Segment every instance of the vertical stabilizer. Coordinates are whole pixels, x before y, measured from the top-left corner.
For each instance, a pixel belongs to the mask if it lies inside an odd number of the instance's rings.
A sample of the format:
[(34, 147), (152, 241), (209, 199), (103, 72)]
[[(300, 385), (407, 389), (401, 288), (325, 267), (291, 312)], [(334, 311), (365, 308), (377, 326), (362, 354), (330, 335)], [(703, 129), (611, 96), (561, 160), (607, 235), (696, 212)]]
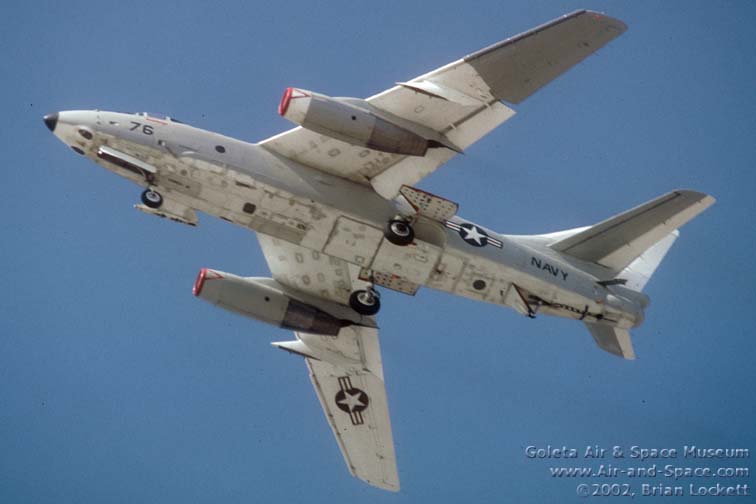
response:
[(675, 230), (667, 235), (654, 245), (649, 248), (622, 271), (617, 277), (628, 280), (624, 287), (637, 291), (642, 291), (645, 286), (670, 249), (679, 235), (679, 231)]

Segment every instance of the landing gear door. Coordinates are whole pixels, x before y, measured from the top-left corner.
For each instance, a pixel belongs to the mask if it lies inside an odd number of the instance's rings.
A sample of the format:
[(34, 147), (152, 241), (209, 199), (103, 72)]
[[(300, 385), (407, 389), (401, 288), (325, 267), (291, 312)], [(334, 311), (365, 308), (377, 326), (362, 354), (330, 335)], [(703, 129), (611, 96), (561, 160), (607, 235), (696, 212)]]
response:
[(418, 214), (435, 221), (440, 222), (451, 219), (458, 212), (458, 204), (422, 190), (405, 185), (400, 188), (400, 193)]

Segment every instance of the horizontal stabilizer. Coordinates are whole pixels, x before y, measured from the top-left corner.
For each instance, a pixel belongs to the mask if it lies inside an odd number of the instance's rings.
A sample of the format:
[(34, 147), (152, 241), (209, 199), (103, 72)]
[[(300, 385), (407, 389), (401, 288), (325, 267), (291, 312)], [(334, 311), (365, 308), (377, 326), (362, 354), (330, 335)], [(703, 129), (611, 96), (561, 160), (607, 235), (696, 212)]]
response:
[(636, 358), (632, 343), (631, 337), (627, 329), (621, 329), (601, 324), (586, 322), (585, 324), (596, 343), (600, 348), (612, 354), (632, 361)]
[(590, 227), (578, 233), (550, 245), (556, 251), (590, 262), (598, 263), (610, 269), (615, 273), (619, 273), (652, 246), (699, 214), (715, 202), (714, 198), (703, 193), (687, 190), (677, 190), (659, 197), (649, 202)]

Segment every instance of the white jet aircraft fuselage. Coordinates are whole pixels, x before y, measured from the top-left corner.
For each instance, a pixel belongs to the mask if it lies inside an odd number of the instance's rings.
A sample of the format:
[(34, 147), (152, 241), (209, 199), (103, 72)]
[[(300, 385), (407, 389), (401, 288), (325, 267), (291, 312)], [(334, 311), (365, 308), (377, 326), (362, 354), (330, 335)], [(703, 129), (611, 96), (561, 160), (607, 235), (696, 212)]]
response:
[(399, 482), (375, 316), (381, 305), (376, 285), (412, 295), (422, 286), (515, 309), (530, 318), (543, 314), (582, 320), (599, 348), (628, 360), (636, 357), (628, 330), (641, 324), (649, 298), (641, 292), (679, 234), (677, 229), (711, 205), (714, 198), (691, 190), (676, 190), (592, 226), (541, 235), (523, 236), (503, 235), (457, 216), (458, 204), (416, 188), (415, 184), (514, 115), (513, 107), (627, 30), (623, 22), (599, 13), (580, 10), (481, 50), (366, 99), (334, 98), (307, 90), (287, 88), (280, 103), (279, 114), (300, 126), (255, 144), (195, 128), (166, 117), (99, 111), (66, 111), (44, 116), (45, 125), (66, 145), (109, 170), (145, 187), (138, 210), (194, 226), (198, 210), (255, 231), (273, 278), (243, 277), (211, 269), (201, 269), (194, 286), (193, 294), (231, 311), (294, 331), (297, 339), (272, 345), (304, 357), (314, 387), (350, 473), (376, 487), (397, 491)]
[[(323, 254), (336, 256), (359, 268), (371, 270), (373, 274), (397, 277), (416, 286), (424, 286), (482, 301), (515, 307), (526, 296), (536, 299), (530, 308), (561, 317), (609, 323), (628, 329), (642, 322), (644, 302), (634, 299), (623, 299), (598, 282), (603, 280), (590, 272), (590, 263), (575, 267), (544, 246), (549, 238), (527, 238), (497, 234), (489, 229), (454, 215), (441, 225), (419, 215), (414, 225), (418, 238), (410, 247), (397, 246), (384, 239), (382, 229), (390, 219), (407, 211), (400, 202), (384, 199), (368, 186), (340, 178), (272, 154), (263, 147), (183, 124), (166, 118), (102, 111), (59, 111), (54, 133), (66, 144), (81, 150), (83, 155), (111, 171), (144, 186), (159, 187), (166, 207), (178, 207), (169, 216), (181, 221), (186, 212), (195, 209), (267, 235)], [(354, 245), (329, 253), (332, 235), (345, 232), (344, 220), (353, 226)], [(143, 173), (123, 166), (133, 157), (155, 169), (149, 182)], [(126, 154), (118, 165), (102, 153)], [(192, 217), (185, 222), (195, 224)]]

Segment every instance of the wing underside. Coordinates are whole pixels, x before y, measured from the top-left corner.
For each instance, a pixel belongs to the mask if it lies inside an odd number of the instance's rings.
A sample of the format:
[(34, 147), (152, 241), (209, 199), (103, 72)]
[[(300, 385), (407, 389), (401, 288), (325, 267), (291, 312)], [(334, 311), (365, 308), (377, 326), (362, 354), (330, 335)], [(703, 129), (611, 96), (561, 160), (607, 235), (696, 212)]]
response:
[[(374, 486), (393, 491), (400, 490), (382, 364), (378, 333), (373, 317), (364, 317), (360, 323), (345, 326), (334, 336), (296, 332), (296, 340), (272, 343), (278, 348), (304, 357), (314, 389), (349, 470), (352, 475)], [(258, 233), (258, 238), (274, 279), (294, 293), (335, 303), (345, 304), (354, 284), (360, 281), (353, 278), (345, 261)]]
[[(456, 148), (464, 150), (514, 115), (514, 111), (501, 101), (517, 104), (626, 30), (622, 22), (598, 13), (578, 11), (494, 45), (368, 98), (364, 103), (375, 115), (414, 124), (448, 140), (440, 145), (455, 145), (455, 150), (442, 146), (429, 149), (424, 156), (408, 156), (383, 152), (353, 144), (298, 127), (265, 140), (259, 144), (274, 154), (337, 176), (370, 186), (387, 199), (395, 198), (403, 186), (412, 186), (456, 155)], [(336, 337), (297, 332), (295, 341), (273, 343), (278, 347), (304, 357), (318, 398), (351, 474), (375, 486), (396, 491), (399, 485), (377, 330), (363, 325), (350, 325), (343, 328)], [(325, 256), (260, 235), (260, 242), (274, 278), (288, 288), (343, 305), (357, 280), (344, 261)], [(448, 202), (433, 202), (425, 210), (442, 216), (457, 210)]]
[(262, 250), (274, 279), (280, 283), (297, 291), (341, 304), (347, 304), (348, 296), (355, 290), (357, 281), (351, 277), (349, 264), (344, 260), (302, 247), (289, 242), (260, 233), (256, 233)]
[[(349, 370), (325, 361), (307, 358), (306, 362), (310, 373), (310, 378), (327, 419), (349, 470), (352, 475), (374, 486), (393, 491), (399, 491), (399, 482), (385, 386), (383, 380), (375, 374), (362, 370)], [(377, 330), (374, 336), (367, 336), (377, 338)]]
[(399, 482), (386, 392), (383, 376), (377, 328), (354, 326), (344, 327), (336, 337), (297, 332), (295, 341), (271, 343), (277, 347), (304, 357), (314, 389), (348, 468), (351, 474), (373, 486), (393, 491), (399, 491)]
[[(519, 103), (624, 32), (627, 28), (621, 21), (591, 11), (577, 11), (521, 34), (505, 40), (406, 82), (401, 83), (365, 100), (375, 113), (411, 122), (445, 137), (454, 145), (464, 150), (514, 115), (515, 111), (500, 102)], [(429, 149), (425, 156), (407, 156), (382, 152), (344, 142), (301, 127), (297, 127), (263, 141), (260, 145), (279, 155), (332, 174), (371, 186), (385, 198), (394, 198), (403, 184), (412, 186), (457, 154), (444, 147)]]

